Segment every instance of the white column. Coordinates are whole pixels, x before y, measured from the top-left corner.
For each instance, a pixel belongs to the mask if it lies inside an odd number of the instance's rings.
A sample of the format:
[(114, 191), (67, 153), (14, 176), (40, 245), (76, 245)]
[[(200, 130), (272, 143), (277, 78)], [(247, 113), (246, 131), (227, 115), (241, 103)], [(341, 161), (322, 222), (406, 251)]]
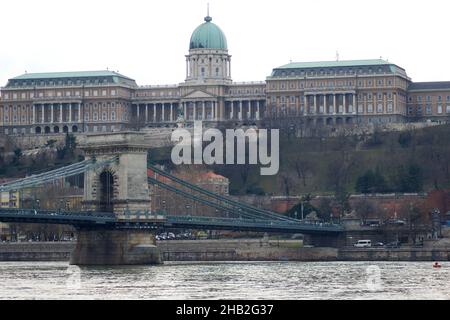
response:
[(258, 120), (260, 119), (260, 103), (258, 99), (256, 102), (256, 107), (257, 107), (255, 116), (257, 121)]
[(173, 103), (170, 103), (170, 122), (173, 122)]
[(193, 115), (194, 114), (193, 120), (197, 120), (197, 101), (194, 101), (193, 103), (194, 105)]
[(214, 120), (217, 120), (215, 121), (219, 120), (219, 104), (215, 101), (213, 101), (212, 104), (213, 104), (214, 116)]
[(135, 105), (137, 106), (137, 120), (139, 123), (140, 117), (140, 111), (139, 104)]
[(317, 112), (317, 96), (315, 93), (314, 98), (314, 110), (313, 114), (316, 114)]
[(59, 122), (62, 123), (63, 121), (63, 107), (61, 102), (59, 105), (60, 114), (59, 115)]
[(251, 119), (251, 100), (248, 100), (247, 102), (248, 106), (247, 117), (247, 119)]
[(304, 107), (303, 114), (308, 114), (308, 110), (309, 111), (308, 109), (307, 102), (307, 97), (305, 93), (303, 97), (304, 103)]
[(230, 109), (230, 120), (233, 119), (234, 115), (234, 101), (231, 101), (230, 104), (231, 108)]
[(149, 122), (148, 121), (148, 104), (145, 104), (145, 123)]
[(45, 115), (44, 117), (45, 111), (45, 104), (41, 104), (42, 108), (41, 107), (42, 111), (41, 118), (41, 122), (44, 123), (45, 121)]
[[(69, 103), (69, 123), (73, 122), (72, 121), (72, 103)], [(100, 118), (100, 115), (99, 116)]]
[(353, 114), (356, 114), (357, 113), (356, 100), (356, 95), (355, 93), (352, 95), (353, 99)]
[(153, 106), (153, 122), (156, 123), (156, 113), (157, 109), (156, 107), (156, 103), (154, 103)]
[(32, 122), (33, 124), (36, 123), (36, 106), (37, 105), (33, 104), (32, 113)]
[(346, 94), (343, 94), (343, 113), (345, 116), (346, 112)]
[(78, 121), (79, 123), (83, 122), (81, 120), (81, 103), (78, 103)]
[(205, 120), (206, 119), (205, 112), (205, 101), (202, 101), (202, 120)]
[(242, 116), (243, 110), (242, 100), (239, 100), (239, 109), (240, 107), (239, 116), (239, 120), (242, 120)]
[(51, 105), (51, 118), (50, 122), (53, 123), (54, 121), (54, 111), (53, 102)]
[(337, 112), (336, 107), (336, 94), (333, 94), (333, 114), (335, 114), (337, 113), (336, 110)]
[(327, 96), (325, 93), (323, 96), (323, 112), (324, 114), (328, 114), (327, 105)]
[(187, 103), (185, 102), (181, 103), (183, 104), (184, 116), (184, 120), (187, 120), (188, 119), (187, 110)]

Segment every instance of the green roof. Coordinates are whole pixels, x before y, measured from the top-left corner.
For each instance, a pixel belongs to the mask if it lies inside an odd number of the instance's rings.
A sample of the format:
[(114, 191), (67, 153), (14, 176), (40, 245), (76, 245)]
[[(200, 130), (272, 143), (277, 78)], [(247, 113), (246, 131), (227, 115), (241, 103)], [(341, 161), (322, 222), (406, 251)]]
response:
[(192, 34), (189, 48), (192, 49), (206, 48), (211, 49), (220, 49), (227, 50), (227, 41), (225, 35), (221, 29), (215, 24), (211, 22), (212, 18), (207, 16), (204, 23), (197, 27)]
[(113, 71), (104, 70), (106, 71), (87, 71), (67, 72), (63, 72), (41, 73), (27, 73), (13, 78), (10, 80), (34, 80), (47, 79), (68, 78), (79, 78), (98, 77), (111, 76), (115, 76), (130, 80), (134, 80)]
[(388, 65), (392, 65), (392, 63), (381, 59), (370, 59), (368, 60), (356, 60), (334, 61), (330, 61), (308, 62), (296, 62), (287, 64), (277, 68), (278, 69), (289, 69), (308, 68), (343, 67), (371, 66)]

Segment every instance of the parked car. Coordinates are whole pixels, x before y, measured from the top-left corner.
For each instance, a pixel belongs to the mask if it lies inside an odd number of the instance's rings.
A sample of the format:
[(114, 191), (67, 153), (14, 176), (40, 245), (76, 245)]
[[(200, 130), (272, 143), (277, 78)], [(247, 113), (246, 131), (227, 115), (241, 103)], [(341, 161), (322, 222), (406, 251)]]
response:
[(358, 240), (358, 241), (355, 245), (354, 243), (354, 247), (358, 247), (362, 248), (365, 247), (369, 247), (373, 246), (371, 244), (371, 240)]
[(376, 247), (384, 247), (384, 243), (380, 242), (376, 242), (376, 244), (375, 242), (373, 246)]
[(399, 248), (400, 246), (400, 242), (398, 241), (392, 241), (394, 242), (390, 242), (387, 244), (386, 245), (387, 248)]

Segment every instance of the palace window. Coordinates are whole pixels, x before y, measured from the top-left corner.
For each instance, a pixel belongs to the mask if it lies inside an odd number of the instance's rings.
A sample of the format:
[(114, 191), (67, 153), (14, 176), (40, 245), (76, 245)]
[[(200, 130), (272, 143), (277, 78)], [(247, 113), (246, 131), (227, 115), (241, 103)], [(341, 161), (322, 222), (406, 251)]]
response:
[(450, 96), (447, 96), (446, 99), (446, 101), (450, 101)]
[(393, 96), (392, 93), (388, 93), (388, 99), (391, 100)]
[(358, 113), (363, 113), (363, 105), (359, 104), (361, 105), (358, 105)]
[(116, 90), (112, 89), (111, 92), (111, 96), (115, 96), (116, 94)]
[(408, 108), (408, 114), (412, 114), (413, 112), (413, 108), (414, 107), (410, 106)]
[(372, 81), (370, 79), (368, 82), (368, 86), (372, 86)]
[(98, 91), (96, 90), (93, 91), (93, 96), (98, 96)]
[(418, 114), (422, 114), (422, 106), (418, 106), (417, 108), (417, 112)]
[(387, 82), (390, 87), (392, 84), (392, 80), (388, 80)]
[(205, 76), (205, 69), (203, 66), (201, 69), (201, 75), (204, 76)]
[(388, 103), (387, 107), (387, 111), (390, 113), (393, 112), (393, 104), (392, 103)]
[(367, 108), (367, 112), (370, 113), (374, 112), (373, 111), (373, 105), (369, 103)]
[(441, 102), (442, 100), (442, 96), (438, 96), (438, 101)]
[(431, 102), (431, 96), (426, 96), (426, 100), (427, 102)]
[(450, 113), (450, 105), (447, 105), (446, 108), (446, 113)]
[(417, 102), (421, 102), (422, 101), (422, 97), (421, 96), (417, 96)]
[(98, 116), (97, 112), (94, 112), (93, 115), (93, 121), (97, 121), (98, 120)]
[(383, 96), (382, 97), (382, 93), (378, 93), (377, 98), (378, 96), (378, 100), (382, 100)]
[(290, 99), (291, 103), (295, 103), (295, 96), (291, 96)]
[(438, 114), (442, 114), (443, 110), (443, 109), (441, 104), (440, 103), (437, 107), (437, 112)]
[(106, 112), (102, 112), (102, 120), (105, 121), (107, 120), (107, 113)]
[(102, 96), (106, 96), (107, 95), (107, 91), (106, 90), (102, 90)]
[(431, 114), (432, 113), (432, 109), (430, 105), (427, 105), (426, 108), (426, 114)]
[(383, 111), (383, 105), (382, 104), (378, 104), (377, 107), (377, 111), (378, 113), (382, 113)]
[(89, 114), (87, 111), (84, 115), (84, 119), (85, 121), (89, 121)]
[(111, 114), (111, 120), (114, 121), (116, 120), (116, 115), (115, 111), (112, 111)]

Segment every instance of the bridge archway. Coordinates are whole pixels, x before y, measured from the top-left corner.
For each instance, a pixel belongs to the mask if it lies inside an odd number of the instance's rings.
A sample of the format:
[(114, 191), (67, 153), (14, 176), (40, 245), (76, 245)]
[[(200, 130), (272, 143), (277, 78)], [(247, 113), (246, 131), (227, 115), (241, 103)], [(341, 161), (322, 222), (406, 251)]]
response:
[(109, 170), (106, 170), (99, 174), (99, 202), (100, 200), (99, 210), (102, 212), (113, 212), (114, 206), (113, 208), (114, 192), (114, 184), (115, 178), (113, 173)]

